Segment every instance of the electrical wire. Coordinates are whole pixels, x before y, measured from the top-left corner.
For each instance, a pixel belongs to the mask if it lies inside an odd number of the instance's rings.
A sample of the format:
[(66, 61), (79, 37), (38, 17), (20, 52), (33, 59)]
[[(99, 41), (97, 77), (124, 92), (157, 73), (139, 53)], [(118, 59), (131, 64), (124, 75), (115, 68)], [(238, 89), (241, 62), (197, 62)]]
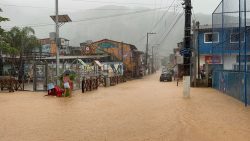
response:
[[(174, 15), (175, 19), (174, 18), (173, 22), (176, 21), (176, 20), (180, 14), (183, 10), (184, 9), (180, 9), (177, 13), (177, 14)], [(156, 32), (160, 34), (163, 30), (163, 32), (160, 36), (161, 37), (163, 37), (164, 34), (166, 34), (167, 30), (165, 30), (159, 29), (161, 30)], [(155, 43), (157, 44), (157, 43), (159, 40)], [(174, 23), (169, 24), (171, 25)], [(165, 27), (166, 29), (166, 24)], [(157, 36), (153, 36), (156, 37), (157, 37)], [(159, 36), (158, 36), (158, 37), (159, 37)]]
[(10, 7), (20, 7), (29, 8), (33, 8), (38, 9), (36, 8), (49, 9), (54, 9), (49, 7), (44, 7), (32, 6), (18, 5), (10, 4), (6, 4), (0, 3), (1, 6)]
[[(165, 8), (161, 8), (151, 9), (143, 10), (132, 12), (123, 13), (119, 14), (110, 15), (106, 16), (96, 17), (88, 18), (80, 20), (72, 21), (72, 23), (80, 22), (84, 22), (96, 20), (111, 18), (123, 16), (138, 14), (149, 12), (157, 10), (165, 9), (169, 7), (163, 7)], [(33, 24), (21, 25), (17, 25), (15, 26), (23, 27), (27, 26), (32, 27), (36, 27), (51, 26), (53, 25), (54, 27), (54, 24), (44, 23), (40, 23), (42, 24)], [(5, 26), (8, 27), (14, 27), (12, 26)]]
[(172, 6), (173, 8), (173, 4), (174, 4), (176, 0), (173, 0), (170, 6), (169, 7), (164, 13), (161, 17), (153, 27), (150, 32), (152, 32), (158, 25), (163, 19), (166, 15), (170, 9)]
[[(161, 17), (152, 28), (150, 31), (150, 32), (154, 32), (153, 31), (160, 23), (166, 15), (170, 9), (172, 6), (173, 8), (173, 4), (174, 4), (176, 0), (173, 0), (170, 6), (169, 7), (164, 13)], [(146, 35), (144, 35), (146, 34), (142, 35), (140, 39), (135, 42), (135, 44), (136, 44), (142, 41), (142, 39), (143, 41), (145, 37), (146, 39)]]
[(165, 9), (167, 7), (163, 8), (159, 8), (147, 10), (143, 10), (139, 11), (131, 12), (119, 14), (110, 15), (108, 16), (97, 17), (91, 18), (87, 18), (82, 20), (72, 21), (75, 22), (82, 22), (95, 20), (109, 18), (117, 17), (129, 15), (134, 14), (138, 14), (142, 13), (149, 12), (157, 10)]
[[(1, 6), (10, 7), (16, 7), (23, 8), (21, 7), (26, 8), (32, 8), (39, 9), (37, 8), (42, 9), (47, 9), (54, 10), (54, 8), (50, 7), (42, 7), (36, 6), (22, 5), (6, 4), (0, 3)], [(77, 10), (86, 10), (101, 11), (122, 11), (122, 10), (126, 11), (133, 10), (137, 10), (133, 8), (131, 9), (113, 9), (103, 8), (89, 9), (83, 8), (85, 9), (81, 8), (77, 8)], [(63, 8), (60, 9), (73, 10), (69, 8), (67, 8), (61, 7)], [(75, 7), (74, 10), (76, 10)]]
[(150, 6), (154, 4), (150, 3), (134, 3), (130, 2), (122, 3), (116, 2), (112, 1), (114, 2), (110, 1), (102, 1), (88, 0), (74, 0), (72, 1), (81, 2), (93, 3), (108, 4), (113, 4), (128, 5), (141, 5), (139, 6), (143, 5), (146, 6)]
[(179, 16), (171, 27), (170, 29), (164, 37), (159, 43), (161, 46), (162, 44), (168, 37), (171, 32), (175, 27), (176, 25), (184, 14), (184, 13), (183, 11), (181, 15), (179, 15)]

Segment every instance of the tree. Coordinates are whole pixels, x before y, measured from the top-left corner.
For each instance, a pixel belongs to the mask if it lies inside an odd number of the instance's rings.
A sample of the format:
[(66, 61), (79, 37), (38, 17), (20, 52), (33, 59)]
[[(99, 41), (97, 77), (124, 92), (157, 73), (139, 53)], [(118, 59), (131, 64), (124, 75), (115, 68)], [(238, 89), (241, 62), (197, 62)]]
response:
[(17, 50), (17, 54), (21, 57), (19, 58), (23, 57), (23, 56), (25, 52), (29, 52), (35, 48), (40, 46), (40, 44), (37, 38), (36, 38), (34, 29), (33, 29), (30, 27), (18, 28), (20, 27), (13, 27), (8, 33), (7, 31), (6, 40), (9, 43), (11, 47), (13, 47)]
[(24, 73), (24, 55), (26, 55), (31, 52), (32, 52), (33, 49), (37, 47), (40, 47), (40, 44), (37, 38), (36, 38), (34, 29), (30, 27), (18, 28), (20, 27), (14, 27), (8, 32), (7, 33), (5, 38), (7, 43), (8, 42), (9, 43), (11, 48), (8, 49), (11, 49), (9, 53), (14, 57), (17, 56), (19, 56), (18, 64), (19, 64), (18, 68), (19, 72), (19, 79), (21, 79), (21, 78)]
[[(1, 22), (10, 21), (8, 20), (10, 19), (6, 18), (0, 16), (0, 22)], [(1, 36), (4, 32), (4, 29), (1, 28), (1, 25), (0, 28), (0, 34)]]
[[(2, 56), (2, 52), (16, 52), (16, 50), (9, 45), (5, 40), (5, 36), (6, 34), (5, 30), (1, 28), (1, 25), (0, 27), (0, 75), (4, 74), (3, 73), (3, 63)], [(6, 18), (0, 16), (0, 24), (1, 22), (10, 21), (8, 20), (10, 19)], [(1, 8), (0, 7), (0, 12), (2, 12)]]
[[(1, 28), (1, 25), (0, 28), (0, 49), (2, 50), (3, 49), (7, 49), (9, 47), (8, 43), (6, 43), (4, 39), (5, 35), (5, 30)], [(8, 20), (10, 19), (6, 18), (0, 16), (0, 24), (1, 22), (10, 21)]]

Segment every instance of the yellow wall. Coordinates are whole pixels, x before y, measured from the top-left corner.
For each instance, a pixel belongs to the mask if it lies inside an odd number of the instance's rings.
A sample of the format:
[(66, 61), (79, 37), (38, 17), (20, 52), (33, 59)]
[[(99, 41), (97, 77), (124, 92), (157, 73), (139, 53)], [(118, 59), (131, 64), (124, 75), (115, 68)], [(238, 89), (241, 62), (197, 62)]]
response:
[(51, 43), (51, 54), (54, 55), (55, 55), (57, 51), (57, 47), (55, 43)]
[[(121, 61), (122, 61), (122, 47), (123, 49), (123, 55), (127, 57), (124, 57), (123, 63), (124, 63), (127, 69), (128, 70), (132, 71), (136, 61), (132, 61), (131, 59), (132, 55), (131, 57), (132, 51), (131, 53), (130, 45), (122, 43), (115, 42), (104, 40), (103, 42), (111, 42), (111, 43), (116, 45), (118, 47), (110, 48), (103, 48), (103, 50), (113, 55)], [(97, 44), (103, 43), (101, 42), (97, 42), (92, 45), (97, 46), (99, 45)]]

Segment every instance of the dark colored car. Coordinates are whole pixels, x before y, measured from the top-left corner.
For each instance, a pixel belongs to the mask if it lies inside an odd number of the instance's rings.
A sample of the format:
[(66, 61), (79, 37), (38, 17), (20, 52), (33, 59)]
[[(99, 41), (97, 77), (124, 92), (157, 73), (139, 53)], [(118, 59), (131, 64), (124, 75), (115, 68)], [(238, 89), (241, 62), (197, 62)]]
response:
[(165, 72), (161, 74), (160, 78), (160, 82), (166, 81), (170, 81), (171, 82), (172, 81), (172, 77), (171, 73), (167, 72)]

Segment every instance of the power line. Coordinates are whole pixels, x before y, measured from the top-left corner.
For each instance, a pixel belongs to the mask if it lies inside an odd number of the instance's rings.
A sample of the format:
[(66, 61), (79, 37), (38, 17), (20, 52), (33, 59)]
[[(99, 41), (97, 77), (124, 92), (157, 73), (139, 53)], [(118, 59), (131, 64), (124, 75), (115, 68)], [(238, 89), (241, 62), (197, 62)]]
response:
[[(180, 13), (181, 12), (184, 10), (182, 9), (175, 15), (176, 17), (176, 19), (172, 21), (176, 23), (174, 24), (174, 26), (172, 22), (171, 26), (172, 24), (173, 26), (171, 27), (174, 28), (172, 27), (175, 26), (175, 25), (179, 20), (180, 17), (183, 16), (184, 13), (183, 12), (181, 16)], [(135, 44), (136, 44), (142, 41), (146, 36), (145, 34), (144, 36), (134, 43)], [(168, 37), (168, 33), (169, 34), (172, 30), (173, 29), (171, 29), (170, 31), (166, 31), (162, 34), (161, 35), (161, 36), (162, 38), (163, 36), (162, 35), (164, 35), (166, 32)], [(157, 44), (158, 42), (162, 43), (163, 41), (160, 42), (161, 39), (164, 40), (165, 40), (167, 37), (165, 37), (166, 35), (165, 35), (164, 38), (166, 38), (164, 39), (161, 38), (159, 40), (153, 44)], [(178, 15), (180, 16), (177, 16)]]
[[(159, 24), (163, 19), (170, 9), (172, 6), (173, 8), (173, 4), (174, 4), (176, 0), (173, 0), (170, 6), (169, 7), (164, 13), (161, 17), (156, 23), (150, 31), (150, 32), (154, 32), (153, 31)], [(145, 37), (146, 39), (146, 35), (142, 35), (142, 37), (137, 41), (136, 42), (136, 43), (141, 42)]]
[(134, 14), (138, 14), (142, 13), (149, 12), (157, 10), (165, 9), (169, 7), (164, 7), (166, 8), (159, 8), (147, 10), (144, 10), (132, 12), (125, 13), (112, 15), (108, 16), (105, 16), (93, 18), (89, 18), (82, 20), (72, 21), (75, 22), (80, 22), (89, 21), (101, 19), (108, 18), (116, 17), (129, 15)]
[(51, 9), (55, 9), (51, 7), (52, 8), (48, 7), (44, 7), (30, 6), (20, 5), (8, 4), (4, 4), (0, 3), (0, 5), (8, 7), (18, 7), (31, 8), (38, 8)]
[(114, 4), (129, 5), (141, 5), (150, 6), (154, 4), (152, 3), (133, 3), (129, 2), (123, 3), (108, 1), (102, 1), (88, 0), (74, 0), (72, 1), (83, 2), (94, 3), (109, 4)]
[[(144, 13), (153, 11), (158, 10), (165, 9), (169, 7), (163, 7), (165, 8), (160, 8), (152, 9), (142, 10), (133, 12), (129, 12), (120, 14), (117, 14), (105, 16), (98, 17), (88, 18), (81, 20), (72, 21), (72, 23), (80, 22), (84, 22), (103, 19), (110, 18), (112, 18), (117, 17), (130, 15)], [(35, 27), (50, 26), (55, 24), (44, 23), (40, 23), (42, 24), (34, 24), (22, 25), (18, 25), (16, 26), (23, 27), (27, 26), (31, 27)], [(12, 27), (14, 26), (10, 26), (8, 27)]]
[[(36, 8), (43, 9), (49, 9), (54, 10), (54, 8), (52, 7), (41, 7), (37, 6), (23, 5), (6, 4), (4, 4), (0, 3), (0, 5), (7, 7), (16, 7), (23, 8), (21, 7), (26, 8), (33, 8), (38, 9)], [(133, 8), (131, 9), (119, 9), (115, 8), (113, 9), (103, 8), (89, 9), (77, 8), (77, 10), (86, 10), (101, 11), (124, 11), (137, 10)], [(73, 10), (70, 8), (66, 8), (62, 7), (61, 9)], [(75, 8), (74, 9), (75, 11)]]
[[(174, 17), (178, 18), (178, 16), (183, 9), (181, 8), (177, 13), (176, 15), (175, 12), (173, 13), (175, 14)], [(162, 32), (163, 31), (164, 32), (161, 36), (165, 34), (166, 32), (166, 30), (159, 29), (161, 30), (158, 32), (157, 30), (157, 34), (158, 33)], [(168, 19), (164, 20), (165, 21), (164, 28), (166, 28), (166, 20)], [(157, 37), (156, 35), (155, 37)], [(174, 7), (175, 7), (175, 6), (174, 5)], [(174, 19), (174, 21), (175, 21), (175, 20)]]
[[(179, 14), (180, 16), (180, 14), (183, 10), (184, 9), (180, 9), (177, 13), (177, 14), (173, 16), (176, 17), (173, 21), (173, 22), (177, 20), (178, 16)], [(159, 33), (162, 31), (164, 31), (160, 36), (160, 37), (164, 37), (162, 36), (168, 31), (166, 30), (160, 30)], [(159, 42), (159, 41), (161, 38), (160, 39), (155, 43)], [(172, 25), (174, 23), (169, 24)], [(165, 27), (166, 29), (166, 24)], [(158, 32), (157, 31), (157, 33), (158, 33)], [(158, 37), (159, 37), (159, 36), (158, 35)]]
[(167, 38), (176, 25), (181, 18), (184, 14), (184, 13), (183, 11), (181, 15), (179, 15), (179, 16), (176, 20), (175, 22), (168, 32), (160, 42), (159, 44), (161, 45)]
[(161, 17), (153, 27), (150, 32), (152, 32), (158, 25), (163, 19), (166, 15), (170, 9), (173, 5), (176, 0), (173, 0), (170, 6), (164, 13)]

